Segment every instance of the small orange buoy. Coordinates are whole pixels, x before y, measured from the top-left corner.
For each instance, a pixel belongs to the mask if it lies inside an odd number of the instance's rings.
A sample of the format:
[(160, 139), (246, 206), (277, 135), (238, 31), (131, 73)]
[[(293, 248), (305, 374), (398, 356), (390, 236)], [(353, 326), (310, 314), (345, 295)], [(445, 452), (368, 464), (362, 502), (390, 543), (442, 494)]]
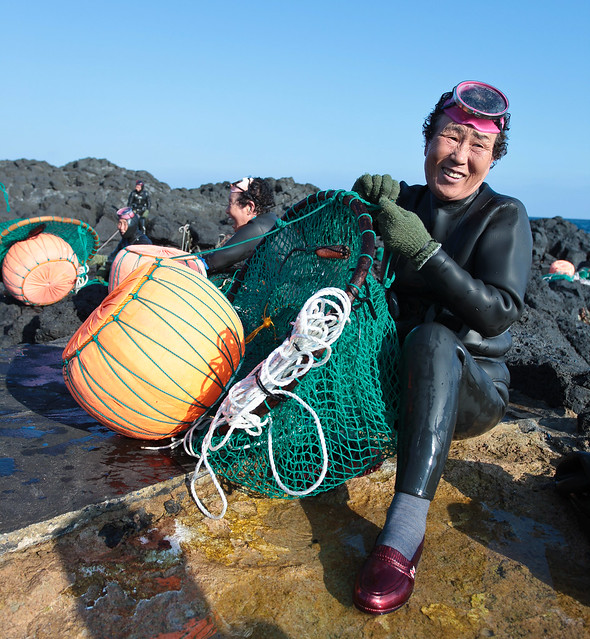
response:
[[(123, 249), (117, 254), (110, 270), (108, 292), (112, 291), (121, 282), (134, 270), (141, 265), (154, 262), (156, 258), (177, 258), (183, 256), (190, 256), (190, 254), (173, 247), (168, 247), (153, 245), (132, 245)], [(206, 277), (207, 271), (203, 261), (199, 258), (195, 257), (190, 257), (187, 259), (174, 259), (174, 263), (179, 263), (185, 265)]]
[(154, 262), (138, 267), (110, 293), (73, 336), (63, 352), (63, 372), (66, 385), (77, 402), (91, 415), (108, 427), (126, 436), (147, 439), (161, 439), (182, 432), (215, 403), (231, 381), (244, 354), (243, 326), (232, 305), (213, 283), (193, 270), (171, 260), (159, 258)]
[(2, 278), (7, 291), (17, 299), (28, 305), (49, 305), (61, 300), (73, 289), (77, 279), (79, 263), (75, 252), (65, 240), (55, 235), (47, 233), (40, 233), (27, 239), (15, 242), (6, 253), (2, 265)]
[(575, 275), (575, 266), (570, 262), (566, 260), (556, 260), (550, 265), (549, 273), (554, 274), (561, 274), (566, 275), (572, 277)]

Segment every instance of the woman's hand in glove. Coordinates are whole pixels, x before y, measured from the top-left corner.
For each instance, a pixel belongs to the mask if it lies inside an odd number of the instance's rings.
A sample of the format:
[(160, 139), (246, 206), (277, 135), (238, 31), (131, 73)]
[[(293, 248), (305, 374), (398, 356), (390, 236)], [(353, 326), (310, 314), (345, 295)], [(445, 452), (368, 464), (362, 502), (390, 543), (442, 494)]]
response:
[(441, 245), (432, 238), (417, 215), (400, 207), (388, 198), (383, 196), (378, 201), (381, 208), (377, 216), (378, 221), (385, 247), (391, 251), (406, 257), (414, 266), (418, 270), (438, 251)]
[(379, 204), (380, 197), (384, 197), (391, 200), (396, 200), (399, 194), (400, 188), (399, 183), (388, 174), (382, 175), (371, 175), (367, 173), (357, 179), (353, 185), (352, 190), (359, 194), (362, 199), (374, 204)]
[(93, 256), (89, 262), (89, 266), (98, 266), (98, 267), (102, 266), (106, 263), (107, 259), (107, 255), (98, 254), (98, 253)]

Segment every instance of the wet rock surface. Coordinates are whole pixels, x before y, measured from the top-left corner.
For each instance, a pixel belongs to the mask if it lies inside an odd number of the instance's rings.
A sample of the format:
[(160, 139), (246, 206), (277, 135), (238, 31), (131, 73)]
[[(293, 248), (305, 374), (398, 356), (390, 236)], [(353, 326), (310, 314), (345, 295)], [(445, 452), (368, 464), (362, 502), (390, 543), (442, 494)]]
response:
[[(128, 493), (183, 474), (187, 471), (186, 460), (175, 452), (146, 449), (151, 443), (126, 438), (101, 425), (77, 404), (66, 388), (63, 380), (61, 355), (67, 339), (40, 345), (22, 345), (0, 351), (0, 439), (2, 450), (0, 457), (0, 492), (2, 503), (0, 511), (0, 535), (111, 500), (115, 500)], [(0, 553), (13, 546), (4, 546), (0, 537)]]
[[(555, 491), (552, 478), (559, 455), (553, 443), (559, 439), (561, 448), (571, 445), (572, 416), (543, 406), (513, 404), (508, 418), (488, 435), (452, 444), (449, 461), (429, 514), (425, 550), (418, 569), (415, 592), (406, 607), (389, 615), (375, 618), (356, 611), (350, 596), (355, 575), (383, 524), (395, 481), (395, 459), (387, 460), (379, 470), (319, 496), (298, 500), (274, 500), (229, 490), (229, 509), (221, 521), (203, 517), (182, 482), (168, 483), (161, 494), (133, 499), (54, 540), (5, 554), (0, 559), (0, 575), (3, 585), (0, 603), (9, 639), (28, 637), (199, 637), (251, 637), (257, 639), (435, 637), (560, 637), (578, 639), (586, 634), (590, 621), (590, 546), (571, 507)], [(213, 509), (217, 503), (216, 494), (205, 478), (197, 484), (198, 495)]]

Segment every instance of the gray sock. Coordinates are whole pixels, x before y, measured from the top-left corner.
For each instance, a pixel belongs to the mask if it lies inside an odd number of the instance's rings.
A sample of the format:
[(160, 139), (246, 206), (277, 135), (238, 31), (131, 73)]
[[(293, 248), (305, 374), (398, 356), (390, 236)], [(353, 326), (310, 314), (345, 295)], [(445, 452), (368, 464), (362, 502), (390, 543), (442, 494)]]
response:
[(394, 496), (388, 511), (385, 525), (377, 540), (377, 544), (384, 544), (397, 550), (409, 560), (413, 557), (424, 536), (426, 527), (426, 518), (430, 504), (429, 500), (404, 493), (398, 492)]

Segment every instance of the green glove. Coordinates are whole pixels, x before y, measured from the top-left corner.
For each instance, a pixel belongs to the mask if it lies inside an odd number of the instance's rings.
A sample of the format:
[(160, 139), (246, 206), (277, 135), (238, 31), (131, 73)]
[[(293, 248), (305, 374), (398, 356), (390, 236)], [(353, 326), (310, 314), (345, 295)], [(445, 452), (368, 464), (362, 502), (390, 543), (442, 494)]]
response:
[(399, 194), (400, 188), (399, 183), (388, 174), (380, 175), (377, 174), (372, 176), (367, 173), (357, 179), (353, 185), (352, 190), (358, 193), (362, 199), (377, 205), (381, 197), (384, 197), (395, 201)]
[(141, 215), (141, 219), (142, 218), (145, 220), (149, 215), (149, 210), (145, 210)]
[(418, 270), (437, 252), (441, 245), (432, 238), (417, 215), (402, 208), (386, 197), (380, 197), (379, 204), (381, 209), (377, 217), (384, 242), (386, 248), (407, 258), (414, 266)]
[(97, 254), (93, 256), (93, 257), (89, 262), (90, 267), (91, 266), (97, 266), (99, 267), (105, 264), (107, 259), (107, 255)]

